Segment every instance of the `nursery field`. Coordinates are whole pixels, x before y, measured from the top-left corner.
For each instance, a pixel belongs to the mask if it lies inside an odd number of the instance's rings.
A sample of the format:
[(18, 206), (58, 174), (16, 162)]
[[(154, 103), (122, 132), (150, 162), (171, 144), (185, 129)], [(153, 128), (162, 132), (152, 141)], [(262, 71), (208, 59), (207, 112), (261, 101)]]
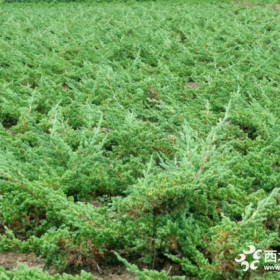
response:
[[(0, 4), (0, 260), (0, 280), (140, 279), (183, 280), (279, 279), (277, 254), (280, 250), (280, 31), (280, 6), (276, 3), (247, 3), (191, 4), (180, 0), (156, 2), (98, 3)], [(12, 255), (40, 257), (38, 265), (1, 266)]]

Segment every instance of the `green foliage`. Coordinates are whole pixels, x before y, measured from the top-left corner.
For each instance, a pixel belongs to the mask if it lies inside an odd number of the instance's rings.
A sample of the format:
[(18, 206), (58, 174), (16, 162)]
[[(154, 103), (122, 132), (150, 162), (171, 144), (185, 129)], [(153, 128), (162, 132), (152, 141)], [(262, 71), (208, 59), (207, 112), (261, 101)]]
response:
[(22, 265), (19, 262), (17, 270), (16, 268), (14, 272), (12, 272), (6, 271), (4, 268), (0, 267), (0, 275), (1, 279), (6, 280), (31, 280), (29, 279), (36, 280), (88, 280), (94, 280), (94, 278), (89, 274), (83, 271), (81, 272), (81, 276), (75, 276), (75, 277), (65, 274), (63, 274), (63, 276), (58, 275), (58, 274), (51, 276), (48, 274), (39, 269), (35, 269), (35, 268), (31, 269), (26, 266)]
[(168, 276), (166, 271), (162, 271), (162, 272), (155, 271), (144, 269), (144, 271), (140, 271), (137, 267), (136, 265), (131, 265), (131, 264), (126, 261), (128, 260), (123, 259), (119, 254), (115, 253), (118, 259), (124, 263), (128, 268), (127, 270), (134, 273), (137, 275), (137, 279), (140, 280), (146, 280), (150, 279), (159, 280), (184, 280), (185, 278), (184, 276), (180, 277), (178, 276), (170, 277)]
[[(280, 167), (279, 115), (280, 95), (279, 62), (279, 13), (273, 5), (254, 5), (250, 7), (234, 4), (204, 5), (200, 6), (179, 2), (169, 4), (165, 1), (158, 3), (136, 3), (107, 5), (66, 4), (38, 6), (32, 5), (3, 5), (0, 9), (0, 229), (0, 252), (15, 250), (25, 254), (33, 252), (44, 259), (47, 266), (55, 265), (61, 273), (67, 267), (81, 267), (88, 265), (101, 271), (101, 264), (107, 265), (122, 261), (140, 279), (181, 279), (156, 266), (157, 263), (171, 261), (180, 265), (182, 274), (198, 279), (277, 279), (274, 273), (261, 270), (244, 272), (234, 258), (251, 244), (261, 249), (277, 249), (279, 245), (279, 197)], [(50, 276), (39, 271), (20, 266), (18, 270), (9, 272), (1, 268), (0, 276), (4, 279), (62, 279), (60, 275)], [(142, 271), (131, 263), (147, 263), (151, 269)], [(92, 279), (84, 273), (80, 279)], [(63, 279), (73, 279), (64, 274)]]

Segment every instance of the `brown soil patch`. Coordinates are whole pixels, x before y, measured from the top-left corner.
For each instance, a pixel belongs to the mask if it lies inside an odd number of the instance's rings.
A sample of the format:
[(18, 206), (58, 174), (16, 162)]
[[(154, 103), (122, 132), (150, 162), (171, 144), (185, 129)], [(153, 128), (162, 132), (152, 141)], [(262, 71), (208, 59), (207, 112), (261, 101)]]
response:
[(189, 82), (185, 84), (187, 85), (185, 86), (189, 86), (194, 89), (200, 88), (199, 87), (199, 85), (194, 82)]
[(276, 4), (274, 8), (274, 10), (279, 11), (280, 11), (280, 4)]
[(17, 267), (17, 262), (28, 265), (30, 267), (44, 268), (44, 261), (34, 255), (35, 254), (26, 255), (18, 253), (8, 252), (6, 253), (0, 253), (0, 266), (4, 267), (7, 270), (12, 270)]
[[(25, 255), (20, 253), (14, 252), (5, 252), (7, 253), (0, 252), (0, 266), (3, 266), (7, 270), (11, 271), (17, 268), (17, 263), (25, 264), (31, 268), (38, 268), (43, 269), (44, 265), (44, 261), (39, 257), (37, 257), (33, 254)], [(111, 268), (102, 268), (105, 274), (101, 275), (98, 271), (93, 271), (92, 267), (86, 267), (82, 269), (89, 273), (90, 273), (94, 276), (96, 280), (136, 280), (135, 275), (126, 271), (126, 269), (123, 265), (119, 265)], [(54, 266), (48, 269), (43, 270), (47, 272), (52, 275), (58, 273)], [(74, 272), (68, 268), (64, 273), (75, 275), (79, 275), (79, 272)]]
[[(26, 265), (31, 268), (38, 268), (42, 269), (52, 275), (58, 273), (55, 266), (44, 270), (44, 260), (39, 257), (36, 257), (33, 253), (26, 255), (16, 252), (0, 252), (0, 266), (3, 266), (7, 271), (12, 271), (16, 268), (18, 262)], [(108, 267), (100, 266), (104, 274), (100, 274), (97, 269), (90, 266), (83, 267), (82, 269), (88, 273), (92, 274), (96, 280), (136, 280), (136, 276), (132, 273), (126, 271), (125, 265), (121, 264), (112, 267)], [(179, 275), (184, 275), (181, 268), (182, 267), (178, 264), (171, 263), (167, 260), (164, 264), (160, 265), (161, 269), (166, 270), (170, 276)], [(73, 275), (80, 275), (80, 271), (74, 271), (70, 268), (68, 268), (62, 273)], [(141, 270), (147, 267), (143, 264), (138, 264), (138, 266)], [(186, 277), (186, 280), (192, 279), (190, 277)]]

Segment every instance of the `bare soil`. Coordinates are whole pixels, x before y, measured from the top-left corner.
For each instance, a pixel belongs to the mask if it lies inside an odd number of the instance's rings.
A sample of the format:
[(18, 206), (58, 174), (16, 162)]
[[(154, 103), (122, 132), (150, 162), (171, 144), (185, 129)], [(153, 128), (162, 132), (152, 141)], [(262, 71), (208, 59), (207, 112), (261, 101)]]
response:
[[(24, 264), (32, 268), (32, 267), (39, 268), (44, 269), (44, 260), (39, 257), (37, 257), (33, 254), (25, 255), (20, 253), (14, 252), (9, 252), (5, 253), (1, 252), (0, 255), (0, 266), (3, 266), (7, 270), (11, 271), (17, 268), (17, 262)], [(85, 267), (84, 270), (89, 273), (90, 273), (94, 276), (96, 280), (132, 280), (136, 279), (134, 274), (130, 273), (126, 271), (125, 267), (120, 265), (115, 267), (109, 268), (101, 268), (105, 272), (102, 276), (98, 271), (94, 271), (89, 267)], [(52, 267), (48, 269), (43, 270), (49, 273), (49, 274), (53, 274), (57, 273), (56, 267)], [(68, 268), (65, 273), (73, 275), (79, 275), (79, 272), (75, 273)]]
[[(59, 273), (55, 266), (44, 270), (44, 260), (39, 257), (36, 257), (33, 253), (26, 255), (16, 252), (0, 252), (0, 266), (3, 266), (6, 270), (11, 271), (17, 268), (17, 262), (24, 264), (31, 268), (40, 268), (52, 275), (58, 273)], [(96, 280), (136, 280), (136, 276), (132, 273), (126, 271), (125, 265), (122, 264), (111, 267), (101, 267), (104, 273), (100, 274), (98, 270), (89, 266), (83, 267), (83, 270), (87, 272), (92, 274)], [(180, 275), (184, 275), (180, 265), (178, 264), (171, 263), (168, 261), (160, 265), (158, 262), (157, 269), (162, 268), (159, 270), (164, 270), (168, 271), (168, 276)], [(68, 268), (62, 273), (73, 275), (80, 275), (80, 271), (74, 271), (70, 268)], [(144, 264), (137, 264), (140, 269), (148, 268)], [(190, 277), (186, 277), (187, 280), (191, 279)]]

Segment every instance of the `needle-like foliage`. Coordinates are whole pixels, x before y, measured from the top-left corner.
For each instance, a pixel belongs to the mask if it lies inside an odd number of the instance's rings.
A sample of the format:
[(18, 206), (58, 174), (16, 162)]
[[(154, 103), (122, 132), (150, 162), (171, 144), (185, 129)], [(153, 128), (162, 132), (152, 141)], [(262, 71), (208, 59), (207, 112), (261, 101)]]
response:
[[(55, 265), (60, 273), (67, 267), (81, 268), (88, 265), (102, 273), (103, 266), (121, 261), (140, 279), (182, 279), (186, 275), (198, 279), (279, 279), (279, 275), (261, 269), (263, 257), (258, 271), (244, 271), (234, 258), (251, 244), (262, 250), (279, 248), (280, 202), (279, 196), (280, 168), (280, 128), (279, 117), (280, 95), (280, 31), (278, 6), (261, 4), (213, 4), (193, 5), (180, 1), (157, 3), (100, 3), (35, 5), (5, 4), (0, 7), (0, 252), (17, 251), (26, 254), (32, 252), (43, 258), (48, 266)], [(21, 266), (12, 273), (0, 268), (0, 279), (73, 279), (69, 276), (49, 275)], [(167, 270), (161, 271), (166, 263), (179, 264), (180, 271)], [(80, 279), (92, 279), (91, 275), (83, 272)], [(147, 270), (138, 269), (144, 264)]]

